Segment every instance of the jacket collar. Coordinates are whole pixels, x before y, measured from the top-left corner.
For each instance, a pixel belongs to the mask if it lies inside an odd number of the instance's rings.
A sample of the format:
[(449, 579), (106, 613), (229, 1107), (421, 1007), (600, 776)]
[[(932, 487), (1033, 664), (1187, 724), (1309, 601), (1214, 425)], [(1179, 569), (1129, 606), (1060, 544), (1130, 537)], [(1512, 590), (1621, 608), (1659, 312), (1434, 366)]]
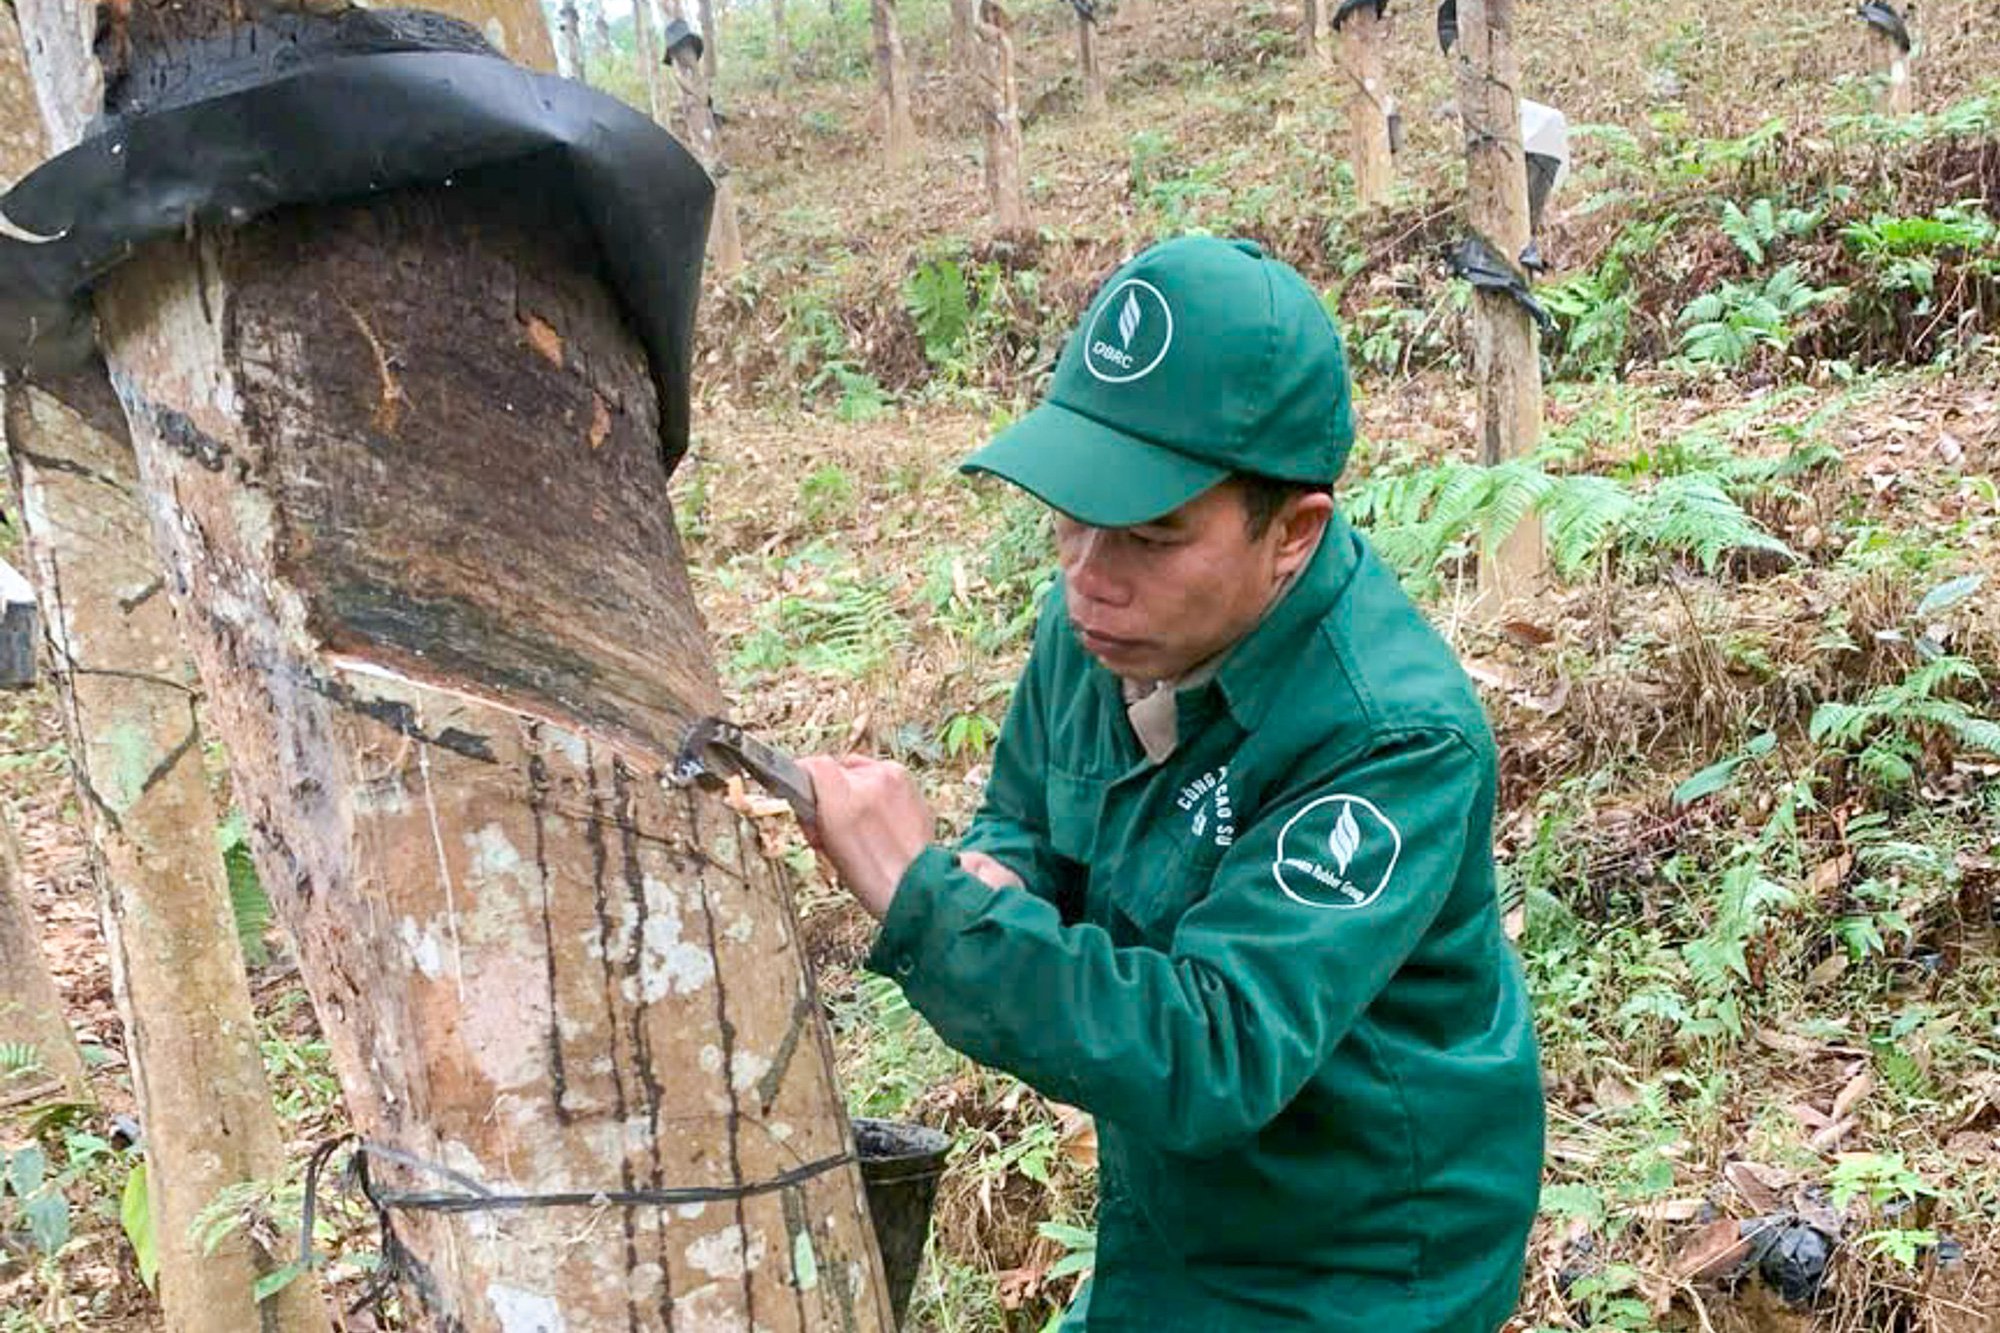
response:
[(1226, 655), (1213, 679), (1232, 715), (1245, 730), (1254, 729), (1268, 714), (1278, 690), (1298, 663), (1306, 640), (1347, 589), (1359, 562), (1360, 540), (1342, 516), (1336, 513), (1330, 518), (1317, 550), (1298, 579), (1257, 626)]

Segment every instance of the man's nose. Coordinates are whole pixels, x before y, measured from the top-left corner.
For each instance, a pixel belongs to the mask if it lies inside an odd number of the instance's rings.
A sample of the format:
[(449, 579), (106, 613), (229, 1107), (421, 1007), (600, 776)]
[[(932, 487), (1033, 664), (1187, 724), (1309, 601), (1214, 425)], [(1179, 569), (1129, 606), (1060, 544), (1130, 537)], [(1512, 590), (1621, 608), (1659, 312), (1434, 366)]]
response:
[(1130, 587), (1113, 568), (1113, 543), (1103, 529), (1087, 528), (1071, 545), (1065, 571), (1070, 589), (1085, 600), (1120, 607), (1130, 600)]

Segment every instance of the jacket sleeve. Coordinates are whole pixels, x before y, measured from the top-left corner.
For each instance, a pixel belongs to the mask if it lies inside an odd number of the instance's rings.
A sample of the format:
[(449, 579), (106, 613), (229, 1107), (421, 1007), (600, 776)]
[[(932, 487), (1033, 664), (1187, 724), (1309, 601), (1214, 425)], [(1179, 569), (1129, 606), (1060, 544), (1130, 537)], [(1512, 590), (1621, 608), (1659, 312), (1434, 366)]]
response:
[(1425, 732), (1402, 739), (1261, 815), (1243, 832), (1218, 867), (1207, 894), (1183, 915), (1168, 950), (1114, 946), (1109, 933), (1093, 925), (1065, 926), (1051, 905), (1023, 891), (989, 891), (935, 847), (923, 853), (904, 876), (868, 960), (869, 969), (894, 977), (945, 1041), (964, 1053), (1174, 1151), (1197, 1155), (1220, 1151), (1258, 1132), (1291, 1102), (1420, 943), (1451, 893), (1470, 842), (1484, 839), (1486, 760), (1456, 734)]
[(959, 843), (961, 849), (985, 852), (1020, 875), (1032, 894), (1058, 902), (1067, 877), (1062, 874), (1050, 841), (1044, 773), (1047, 767), (1048, 719), (1046, 701), (1053, 646), (1049, 640), (1063, 613), (1058, 595), (1052, 594), (1044, 604), (1029, 662), (1016, 685), (997, 743), (982, 803)]

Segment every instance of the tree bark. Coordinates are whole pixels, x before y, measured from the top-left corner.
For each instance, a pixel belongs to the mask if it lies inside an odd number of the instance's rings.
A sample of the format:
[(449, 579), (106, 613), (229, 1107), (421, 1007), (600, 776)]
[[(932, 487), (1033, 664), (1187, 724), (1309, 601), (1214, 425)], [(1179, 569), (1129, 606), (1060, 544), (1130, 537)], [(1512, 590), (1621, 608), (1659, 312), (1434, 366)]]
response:
[[(1467, 216), (1470, 226), (1511, 262), (1518, 263), (1531, 238), (1525, 163), (1518, 94), (1519, 63), (1513, 46), (1513, 0), (1459, 0), (1458, 13), (1460, 40), (1454, 49), (1460, 105), (1467, 146)], [(1504, 292), (1474, 293), (1475, 371), (1479, 394), (1480, 459), (1489, 465), (1529, 455), (1537, 445), (1541, 419), (1541, 383), (1535, 327), (1527, 311)], [(1480, 563), (1483, 604), (1490, 612), (1534, 588), (1545, 571), (1543, 533), (1539, 517), (1532, 515)]]
[(1096, 48), (1096, 20), (1094, 15), (1081, 8), (1076, 10), (1079, 72), (1082, 85), (1084, 107), (1087, 114), (1100, 114), (1106, 109), (1107, 101), (1105, 86)]
[(1022, 165), (1023, 149), (1012, 39), (1012, 20), (1001, 0), (981, 0), (976, 29), (981, 57), (980, 77), (984, 96), (985, 124), (985, 172), (991, 209), (996, 229), (1003, 234), (1019, 234), (1032, 226), (1026, 202)]
[(701, 59), (704, 78), (712, 85), (718, 74), (719, 63), (719, 31), (713, 0), (695, 0), (699, 14), (699, 25), (703, 40), (703, 53)]
[(607, 72), (615, 62), (616, 49), (612, 37), (609, 23), (602, 0), (585, 0), (591, 31), (595, 39), (599, 59)]
[(877, 113), (881, 122), (885, 155), (892, 166), (904, 165), (915, 158), (918, 147), (918, 137), (910, 106), (907, 63), (900, 35), (895, 0), (871, 0), (871, 18), (874, 42), (874, 59), (877, 77)]
[[(540, 0), (426, 0), (420, 7), (463, 20), (481, 31), (498, 50), (516, 63), (539, 70), (552, 71), (557, 67), (555, 48)], [(264, 0), (269, 8), (311, 10), (315, 4), (326, 4), (330, 0)], [(246, 12), (254, 12), (255, 6), (239, 5)], [(145, 0), (133, 0), (133, 4), (143, 4)]]
[(663, 100), (660, 87), (661, 54), (654, 37), (652, 0), (632, 0), (636, 57), (642, 67), (648, 102), (648, 112), (657, 121), (662, 119)]
[[(703, 63), (684, 47), (671, 57), (679, 90), (680, 111), (690, 149), (716, 183), (708, 242), (708, 256), (711, 264), (724, 279), (740, 273), (744, 259), (738, 212), (731, 176), (724, 158)], [(668, 0), (669, 23), (675, 16), (678, 0)]]
[(1330, 69), (1334, 62), (1330, 17), (1332, 10), (1340, 0), (1303, 0), (1302, 25), (1303, 46), (1309, 63), (1319, 68)]
[(557, 51), (559, 67), (564, 75), (579, 82), (588, 83), (587, 63), (582, 33), (581, 17), (575, 0), (563, 0), (558, 13), (558, 34)]
[(771, 20), (773, 32), (773, 53), (774, 63), (779, 79), (784, 80), (790, 72), (791, 60), (790, 38), (786, 13), (785, 0), (771, 0)]
[(1394, 104), (1385, 84), (1383, 54), (1385, 20), (1371, 4), (1351, 11), (1338, 30), (1342, 61), (1348, 84), (1347, 101), (1351, 157), (1358, 199), (1364, 207), (1380, 203), (1387, 199), (1394, 175), (1388, 118)]
[(976, 68), (978, 61), (975, 25), (978, 0), (950, 0), (949, 56), (954, 66), (962, 68)]
[[(454, 1192), (443, 1167), (509, 1196), (568, 1195), (567, 1202), (456, 1212), (392, 1206), (403, 1294), (423, 1325), (475, 1333), (544, 1327), (579, 1333), (664, 1329), (879, 1330), (889, 1325), (885, 1290), (826, 1040), (782, 881), (749, 823), (716, 798), (662, 785), (676, 743), (693, 717), (723, 707), (673, 525), (648, 363), (602, 280), (595, 241), (565, 196), (524, 189), (509, 171), (466, 170), (444, 185), (330, 207), (289, 209), (227, 232), (204, 228), (148, 247), (98, 286), (100, 327), (139, 456), (170, 591), (188, 624), (270, 895), (292, 935), (359, 1134), (407, 1156), (372, 1162), (378, 1190)], [(233, 0), (186, 1), (163, 18), (214, 21)], [(647, 1203), (635, 1190), (716, 1190), (708, 1202)]]
[(1912, 113), (1914, 105), (1910, 55), (1893, 38), (1870, 27), (1870, 44), (1877, 52), (1885, 67), (1887, 79), (1883, 94), (1883, 110), (1890, 115), (1906, 116)]
[(0, 1107), (54, 1095), (76, 1102), (93, 1101), (84, 1062), (39, 944), (10, 818), (0, 811), (0, 979), (0, 1046), (24, 1045), (32, 1051), (36, 1062), (32, 1069), (12, 1075), (0, 1068)]
[[(193, 1237), (195, 1221), (225, 1187), (279, 1176), (285, 1147), (268, 1093), (252, 1003), (216, 840), (217, 816), (202, 767), (193, 675), (152, 550), (125, 424), (101, 364), (60, 380), (0, 385), (0, 426), (12, 458), (25, 539), (68, 731), (71, 765), (86, 824), (132, 1079), (144, 1130), (162, 1311), (174, 1333), (234, 1333), (259, 1326), (274, 1333), (322, 1333), (330, 1327), (315, 1278), (302, 1276), (259, 1306), (253, 1282), (283, 1264), (242, 1229), (208, 1252)], [(34, 0), (22, 0), (23, 34), (59, 71), (90, 69), (86, 19)], [(64, 103), (63, 125), (83, 125), (102, 79), (67, 88), (51, 78), (44, 101)], [(10, 181), (27, 166), (17, 158), (0, 164), (0, 176)], [(11, 18), (0, 19), (0, 46), (17, 40)], [(50, 140), (68, 147), (57, 125)]]

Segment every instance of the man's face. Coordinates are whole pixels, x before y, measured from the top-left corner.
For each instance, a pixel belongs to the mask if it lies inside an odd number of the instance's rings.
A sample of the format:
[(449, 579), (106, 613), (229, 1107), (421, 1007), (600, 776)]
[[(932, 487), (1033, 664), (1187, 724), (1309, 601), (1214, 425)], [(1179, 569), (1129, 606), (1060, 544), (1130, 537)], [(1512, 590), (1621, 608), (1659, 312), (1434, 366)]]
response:
[(1283, 581), (1311, 557), (1332, 506), (1328, 496), (1313, 494), (1292, 497), (1261, 536), (1251, 536), (1241, 486), (1230, 481), (1212, 489), (1155, 522), (1127, 528), (1092, 528), (1058, 513), (1055, 520), (1058, 558), (1066, 579), (1068, 615), (1083, 646), (1114, 674), (1134, 681), (1175, 678), (1237, 641), (1259, 622)]

